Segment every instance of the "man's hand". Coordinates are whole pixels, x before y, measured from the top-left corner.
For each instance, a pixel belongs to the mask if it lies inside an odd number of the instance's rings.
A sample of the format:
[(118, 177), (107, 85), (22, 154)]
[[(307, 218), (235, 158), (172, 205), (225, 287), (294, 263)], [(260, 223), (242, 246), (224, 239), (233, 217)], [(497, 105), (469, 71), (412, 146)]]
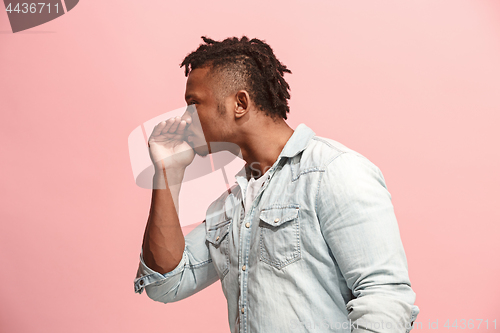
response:
[(169, 169), (185, 169), (193, 160), (196, 153), (185, 139), (190, 139), (186, 135), (185, 129), (192, 122), (191, 117), (185, 120), (180, 117), (173, 117), (156, 125), (148, 141), (149, 151), (150, 156), (156, 170)]

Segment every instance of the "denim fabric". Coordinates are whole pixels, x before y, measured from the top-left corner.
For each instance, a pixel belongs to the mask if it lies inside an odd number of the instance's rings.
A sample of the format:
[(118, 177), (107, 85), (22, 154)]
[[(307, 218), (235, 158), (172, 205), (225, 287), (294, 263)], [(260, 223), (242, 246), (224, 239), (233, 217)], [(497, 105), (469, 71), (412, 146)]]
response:
[(141, 254), (138, 272), (134, 283), (136, 292), (141, 293), (144, 288), (151, 299), (165, 303), (178, 301), (201, 290), (219, 279), (228, 304), (228, 318), (231, 332), (253, 333), (306, 332), (408, 332), (419, 311), (408, 275), (407, 262), (392, 204), (382, 173), (374, 164), (358, 153), (333, 140), (316, 136), (314, 132), (304, 124), (299, 124), (269, 172), (267, 178), (250, 208), (244, 206), (247, 181), (245, 167), (236, 175), (236, 184), (211, 204), (207, 211), (205, 223), (200, 224), (185, 237), (185, 248), (182, 259), (175, 269), (165, 274), (155, 272), (145, 265)]

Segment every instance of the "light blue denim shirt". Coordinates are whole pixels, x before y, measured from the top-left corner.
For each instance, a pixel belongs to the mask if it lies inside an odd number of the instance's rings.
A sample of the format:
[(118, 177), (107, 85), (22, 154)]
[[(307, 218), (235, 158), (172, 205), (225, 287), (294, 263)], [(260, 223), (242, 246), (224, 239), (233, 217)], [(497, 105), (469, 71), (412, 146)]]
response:
[(175, 269), (165, 274), (158, 273), (146, 266), (141, 255), (137, 276), (134, 282), (135, 292), (140, 293), (145, 289), (151, 299), (165, 303), (179, 301), (201, 290), (220, 279), (223, 291), (228, 303), (228, 317), (231, 332), (252, 333), (307, 332), (408, 332), (420, 309), (414, 304), (416, 296), (409, 281), (407, 262), (391, 200), (381, 172), (374, 164), (358, 153), (333, 140), (319, 137), (306, 125), (299, 124), (269, 172), (251, 207), (244, 207), (247, 179), (245, 167), (236, 176), (236, 184), (211, 204), (207, 211), (206, 220), (185, 236), (185, 248), (182, 259)]

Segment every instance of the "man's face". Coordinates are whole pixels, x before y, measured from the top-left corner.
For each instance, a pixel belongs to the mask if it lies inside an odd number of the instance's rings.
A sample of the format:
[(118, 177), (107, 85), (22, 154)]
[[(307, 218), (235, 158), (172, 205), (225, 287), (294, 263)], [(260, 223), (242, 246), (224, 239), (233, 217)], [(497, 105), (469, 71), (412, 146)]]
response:
[(204, 156), (213, 151), (210, 148), (210, 142), (223, 142), (225, 129), (227, 128), (228, 122), (227, 113), (224, 105), (219, 105), (216, 99), (213, 89), (213, 85), (208, 77), (209, 67), (198, 68), (191, 71), (188, 77), (186, 85), (185, 100), (188, 105), (195, 104), (197, 113), (202, 129), (197, 124), (196, 114), (187, 112), (181, 117), (185, 120), (188, 116), (192, 118), (192, 122), (186, 130), (194, 138), (189, 142), (197, 154)]

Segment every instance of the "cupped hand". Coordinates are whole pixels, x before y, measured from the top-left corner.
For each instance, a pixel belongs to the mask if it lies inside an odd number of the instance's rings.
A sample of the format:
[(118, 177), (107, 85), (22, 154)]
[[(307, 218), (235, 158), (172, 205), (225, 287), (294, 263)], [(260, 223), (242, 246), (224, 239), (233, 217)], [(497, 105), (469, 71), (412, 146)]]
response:
[(149, 153), (156, 170), (162, 170), (162, 167), (169, 169), (186, 168), (193, 161), (195, 154), (194, 150), (185, 139), (186, 137), (185, 129), (191, 121), (189, 117), (186, 121), (180, 117), (174, 117), (158, 123), (154, 128), (148, 141)]

